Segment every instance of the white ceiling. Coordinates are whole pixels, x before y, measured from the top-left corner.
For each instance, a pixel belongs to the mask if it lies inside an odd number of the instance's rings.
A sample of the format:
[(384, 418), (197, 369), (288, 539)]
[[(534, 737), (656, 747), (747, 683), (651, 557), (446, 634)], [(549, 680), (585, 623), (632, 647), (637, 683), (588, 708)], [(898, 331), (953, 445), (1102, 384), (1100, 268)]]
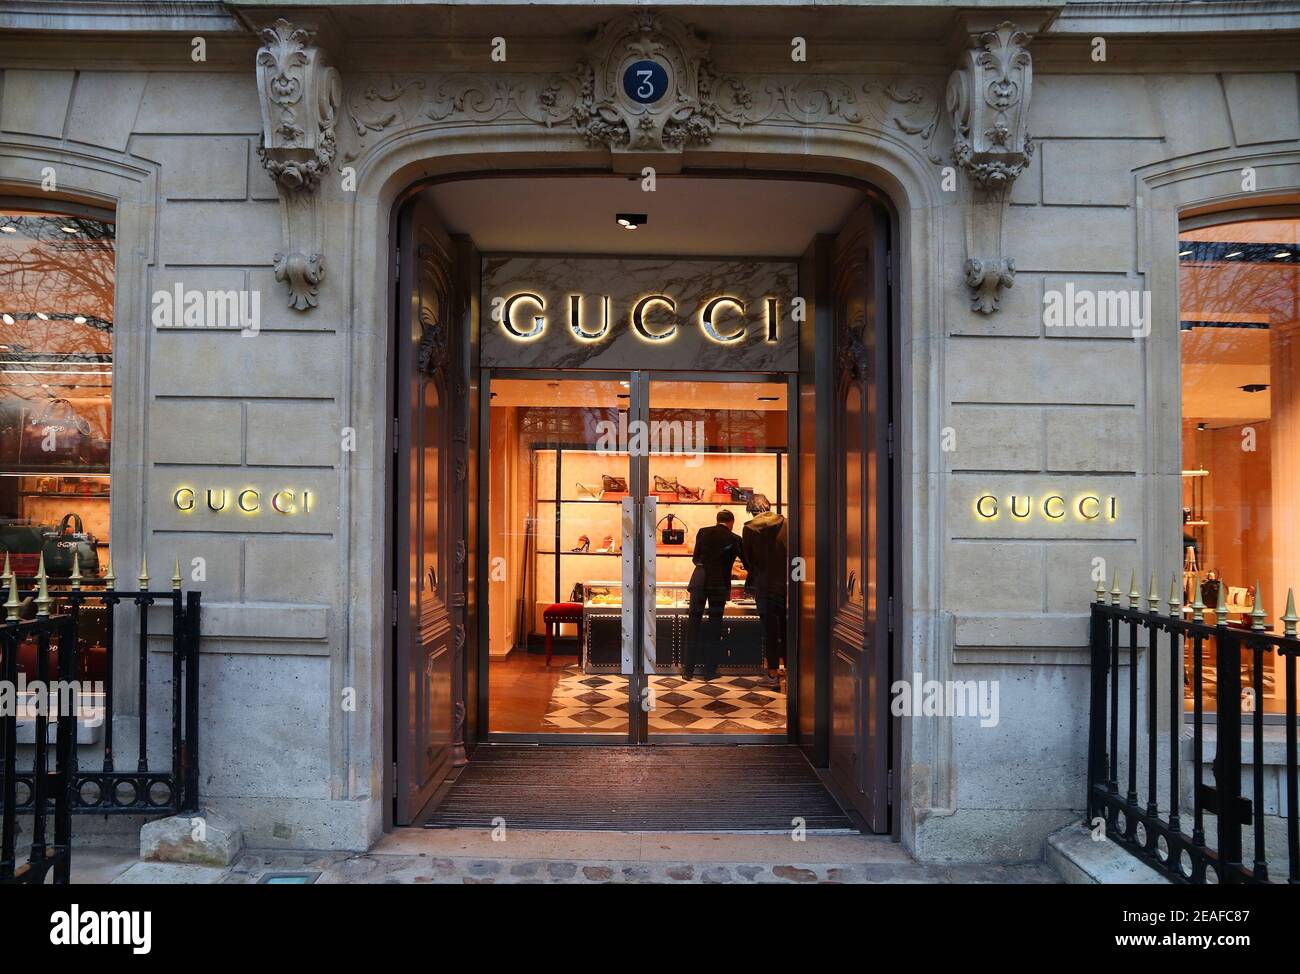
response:
[[(831, 183), (772, 179), (659, 176), (655, 192), (642, 191), (640, 177), (595, 175), (483, 178), (436, 184), (427, 191), (451, 233), (468, 234), (483, 253), (626, 254), (630, 255), (798, 257), (817, 233), (836, 233), (865, 197), (859, 189)], [(615, 223), (616, 212), (646, 213), (649, 223), (630, 232)]]

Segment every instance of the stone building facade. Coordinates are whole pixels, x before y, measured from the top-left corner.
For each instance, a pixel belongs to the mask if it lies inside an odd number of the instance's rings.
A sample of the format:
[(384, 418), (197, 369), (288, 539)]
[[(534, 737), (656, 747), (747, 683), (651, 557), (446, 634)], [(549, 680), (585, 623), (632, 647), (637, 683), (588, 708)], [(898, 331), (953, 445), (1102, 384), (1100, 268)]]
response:
[[(1180, 484), (1178, 245), (1180, 223), (1222, 212), (1255, 213), (1300, 202), (1300, 8), (1289, 2), (950, 4), (799, 6), (777, 2), (741, 6), (495, 5), (51, 3), (0, 3), (0, 194), (10, 206), (80, 204), (111, 213), (117, 229), (112, 528), (116, 566), (204, 559), (202, 800), (240, 822), (251, 845), (362, 850), (391, 823), (392, 757), (389, 489), (393, 297), (389, 286), (396, 203), (421, 179), (511, 171), (810, 173), (863, 181), (888, 200), (896, 235), (891, 267), (901, 362), (896, 447), (901, 466), (895, 676), (998, 682), (1001, 714), (996, 727), (930, 717), (895, 721), (891, 829), (919, 859), (1037, 859), (1047, 833), (1078, 818), (1083, 805), (1087, 720), (1086, 611), (1097, 567), (1168, 579), (1179, 568)], [(641, 129), (600, 106), (602, 42), (638, 19), (693, 85), (677, 110)], [(1044, 324), (1044, 296), (1069, 286), (1150, 293), (1150, 333)], [(154, 295), (176, 288), (259, 293), (259, 332), (156, 325)], [(175, 492), (185, 488), (309, 492), (313, 502), (292, 514), (183, 511)], [(1114, 516), (984, 518), (979, 497), (1114, 501)], [(792, 59), (792, 38), (806, 40), (806, 60)]]

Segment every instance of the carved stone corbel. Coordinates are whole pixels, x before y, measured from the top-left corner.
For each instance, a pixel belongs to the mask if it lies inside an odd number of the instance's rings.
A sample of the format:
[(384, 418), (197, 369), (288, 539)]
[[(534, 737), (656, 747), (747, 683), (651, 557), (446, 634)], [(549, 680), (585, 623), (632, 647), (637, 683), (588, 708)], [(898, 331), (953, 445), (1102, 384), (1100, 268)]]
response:
[(260, 31), (261, 45), (256, 56), (256, 71), (263, 125), (262, 139), (257, 151), (263, 165), (280, 190), (284, 249), (275, 255), (275, 280), (288, 285), (288, 304), (298, 311), (318, 306), (318, 288), (324, 275), (320, 247), (320, 233), (317, 197), (321, 178), (327, 171), (336, 153), (335, 126), (341, 99), (341, 81), (338, 71), (327, 64), (325, 54), (312, 31), (292, 24), (282, 18)]
[(967, 258), (963, 268), (965, 284), (970, 290), (971, 308), (988, 315), (998, 310), (1002, 290), (1014, 284), (1015, 260), (1003, 254), (1003, 223), (1011, 186), (1032, 159), (1032, 141), (1025, 129), (1032, 83), (1032, 60), (1027, 48), (1029, 34), (1006, 20), (992, 29), (971, 35), (972, 46), (963, 52), (959, 65), (948, 80), (946, 106), (954, 128), (952, 160), (968, 177), (968, 196), (965, 217)]

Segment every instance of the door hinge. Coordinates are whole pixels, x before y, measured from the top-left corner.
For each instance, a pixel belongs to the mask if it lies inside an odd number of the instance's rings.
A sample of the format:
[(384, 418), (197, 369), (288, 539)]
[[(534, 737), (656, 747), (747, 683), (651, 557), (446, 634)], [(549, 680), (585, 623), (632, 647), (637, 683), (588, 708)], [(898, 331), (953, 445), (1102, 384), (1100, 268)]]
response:
[(887, 630), (892, 633), (895, 628), (895, 601), (893, 596), (889, 596), (887, 602)]
[(887, 444), (887, 456), (892, 459), (894, 456), (894, 424), (891, 420), (887, 425), (887, 434), (886, 438)]

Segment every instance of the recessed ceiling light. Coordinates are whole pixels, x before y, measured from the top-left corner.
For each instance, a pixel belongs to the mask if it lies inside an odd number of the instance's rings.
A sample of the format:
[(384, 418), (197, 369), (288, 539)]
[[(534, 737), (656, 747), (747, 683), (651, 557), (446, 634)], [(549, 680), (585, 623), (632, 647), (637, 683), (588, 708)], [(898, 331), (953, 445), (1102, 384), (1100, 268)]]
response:
[(17, 229), (12, 226), (5, 226), (0, 228), (0, 232), (1, 231), (12, 234), (17, 233)]
[(48, 315), (42, 312), (36, 312), (36, 316), (41, 320), (46, 321), (50, 320)]
[(758, 396), (757, 400), (761, 402), (772, 402), (779, 401), (779, 397), (775, 396)]
[(1224, 258), (1232, 258), (1242, 256), (1243, 252), (1239, 251), (1234, 251), (1234, 252), (1226, 254)]
[(85, 324), (87, 320), (85, 316), (81, 315), (76, 315), (73, 319), (75, 323), (80, 324)]
[(1179, 252), (1179, 256), (1182, 257), (1188, 256), (1192, 254), (1194, 250), (1184, 250)]
[(1290, 251), (1284, 252), (1279, 252), (1272, 255), (1273, 259), (1287, 258), (1287, 257), (1291, 256)]
[(625, 229), (634, 230), (640, 226), (645, 225), (648, 221), (648, 215), (643, 213), (620, 213), (616, 215), (616, 222)]
[(6, 325), (15, 325), (15, 319), (9, 313), (5, 313), (2, 315), (2, 319)]
[(70, 234), (74, 234), (78, 232), (77, 227), (63, 226), (60, 229), (64, 232)]

